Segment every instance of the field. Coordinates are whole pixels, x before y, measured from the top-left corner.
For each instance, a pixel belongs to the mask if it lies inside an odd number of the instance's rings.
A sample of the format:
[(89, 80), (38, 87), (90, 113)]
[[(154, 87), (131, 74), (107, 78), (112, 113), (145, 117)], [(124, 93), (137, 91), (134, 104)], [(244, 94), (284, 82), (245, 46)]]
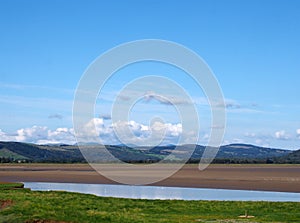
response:
[[(64, 192), (41, 192), (31, 191), (27, 189), (15, 188), (21, 186), (17, 184), (8, 185), (4, 184), (0, 184), (0, 203), (1, 207), (0, 214), (0, 222), (11, 222), (15, 223), (22, 222), (46, 222), (50, 223), (61, 222), (300, 222), (300, 203), (286, 202), (233, 202), (201, 201), (139, 200), (129, 199), (107, 198), (84, 194)], [(246, 211), (255, 218), (247, 219), (239, 218)]]
[[(199, 171), (196, 165), (187, 165), (181, 170), (169, 178), (160, 182), (155, 183), (154, 185), (187, 187), (212, 188), (235, 189), (262, 190), (290, 192), (300, 192), (300, 165), (275, 165), (271, 164), (265, 165), (210, 165), (205, 171)], [(116, 183), (100, 175), (87, 164), (0, 164), (0, 182), (59, 182), (82, 183), (89, 183), (110, 184)], [(113, 175), (116, 176), (122, 176), (127, 178), (134, 177), (145, 177), (144, 171), (136, 172), (117, 171), (111, 170)], [(160, 168), (155, 171), (148, 172), (146, 177), (150, 178), (161, 173)], [(108, 164), (103, 166), (106, 170), (110, 170), (112, 166)], [(143, 165), (140, 165), (140, 170), (144, 169)]]

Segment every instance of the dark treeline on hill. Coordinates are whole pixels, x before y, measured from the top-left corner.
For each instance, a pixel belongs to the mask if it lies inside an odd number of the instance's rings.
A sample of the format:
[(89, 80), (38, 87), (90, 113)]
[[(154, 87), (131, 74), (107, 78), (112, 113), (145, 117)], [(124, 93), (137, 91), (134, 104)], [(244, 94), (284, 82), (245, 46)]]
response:
[[(0, 142), (0, 163), (24, 163), (28, 162), (41, 163), (86, 163), (86, 160), (83, 156), (77, 145), (39, 145), (26, 143), (12, 142)], [(152, 148), (148, 147), (140, 147), (132, 148), (122, 145), (110, 145), (105, 146), (115, 157), (125, 162), (132, 163), (151, 163), (158, 162), (165, 159), (165, 162), (180, 162), (187, 152), (195, 149), (188, 163), (198, 163), (202, 157), (205, 147), (200, 145), (182, 145), (177, 147), (173, 145), (165, 146), (160, 146)], [(300, 163), (300, 150), (296, 151), (292, 151), (280, 149), (267, 148), (244, 144), (230, 144), (232, 145), (221, 146), (213, 163), (226, 164), (261, 163), (262, 164), (268, 163), (289, 164), (293, 164)], [(111, 162), (108, 156), (100, 152), (104, 147), (100, 145), (92, 144), (87, 144), (81, 146), (89, 156), (89, 162)]]
[(299, 164), (300, 162), (300, 150), (296, 150), (298, 151), (295, 151), (284, 156), (276, 157), (274, 161), (277, 163), (283, 163), (281, 164), (288, 163), (295, 163)]

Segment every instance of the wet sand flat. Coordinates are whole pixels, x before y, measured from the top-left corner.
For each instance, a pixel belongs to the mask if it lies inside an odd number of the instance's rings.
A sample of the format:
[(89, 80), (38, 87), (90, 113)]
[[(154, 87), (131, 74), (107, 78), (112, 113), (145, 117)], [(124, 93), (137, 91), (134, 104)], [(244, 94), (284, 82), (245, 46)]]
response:
[[(300, 165), (211, 165), (203, 171), (199, 171), (197, 165), (189, 164), (170, 177), (152, 185), (185, 187), (208, 188), (233, 189), (254, 190), (278, 191), (289, 192), (300, 192)], [(54, 182), (77, 183), (117, 184), (117, 183), (104, 177), (99, 174), (87, 164), (0, 164), (0, 182)], [(115, 171), (112, 175), (125, 177), (152, 177), (161, 172), (159, 168), (149, 172), (145, 175), (143, 171), (136, 172), (124, 171)], [(114, 171), (111, 164), (106, 164), (105, 168), (110, 168)], [(141, 170), (144, 168), (141, 164)]]

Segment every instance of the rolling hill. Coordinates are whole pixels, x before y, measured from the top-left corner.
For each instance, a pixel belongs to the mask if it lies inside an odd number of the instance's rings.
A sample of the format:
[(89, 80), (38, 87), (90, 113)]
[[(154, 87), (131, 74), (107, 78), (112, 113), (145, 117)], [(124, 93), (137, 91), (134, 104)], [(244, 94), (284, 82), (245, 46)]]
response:
[(45, 162), (80, 162), (84, 161), (80, 151), (79, 151), (77, 146), (62, 146), (38, 145), (26, 143), (12, 142), (0, 142), (0, 156), (2, 159), (7, 159), (12, 161), (16, 161)]
[[(16, 142), (0, 142), (0, 162), (61, 162), (86, 162), (77, 145), (40, 145)], [(175, 162), (181, 160), (189, 152), (194, 151), (189, 161), (190, 162), (199, 162), (206, 147), (199, 145), (186, 145), (176, 146), (172, 145), (164, 146), (160, 146), (152, 148), (148, 147), (140, 147), (132, 148), (122, 145), (107, 145), (106, 147), (110, 152), (114, 156), (125, 162), (135, 162), (148, 163), (157, 162), (168, 156), (168, 162)], [(300, 163), (300, 150), (295, 152), (287, 150), (267, 148), (252, 145), (242, 144), (231, 144), (223, 146), (220, 148), (214, 161), (216, 163)], [(91, 162), (110, 162), (111, 160), (107, 154), (101, 152), (104, 147), (100, 145), (85, 145), (81, 146), (82, 150), (85, 150), (85, 154), (88, 154), (89, 160)]]
[(292, 152), (287, 155), (279, 157), (276, 158), (275, 161), (277, 163), (295, 164), (299, 164), (300, 162), (300, 150), (298, 150)]

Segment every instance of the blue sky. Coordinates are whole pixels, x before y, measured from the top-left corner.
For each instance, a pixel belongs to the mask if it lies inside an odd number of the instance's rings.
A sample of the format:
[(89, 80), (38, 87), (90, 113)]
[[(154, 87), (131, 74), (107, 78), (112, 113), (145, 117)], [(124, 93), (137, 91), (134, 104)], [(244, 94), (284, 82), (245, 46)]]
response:
[[(200, 55), (212, 69), (221, 86), (228, 105), (227, 114), (227, 127), (224, 143), (242, 142), (273, 147), (280, 147), (290, 149), (299, 149), (300, 135), (300, 106), (299, 102), (300, 88), (300, 2), (295, 0), (285, 1), (220, 1), (54, 1), (32, 1), (0, 0), (0, 7), (0, 140), (15, 140), (41, 143), (45, 142), (72, 141), (72, 106), (75, 89), (84, 71), (93, 60), (109, 49), (125, 42), (143, 39), (161, 39), (173, 41), (186, 46)], [(204, 95), (186, 78), (181, 78), (180, 72), (157, 64), (152, 66), (144, 64), (122, 72), (109, 82), (103, 91), (109, 100), (99, 100), (97, 110), (100, 116), (109, 114), (114, 93), (130, 80), (130, 72), (138, 71), (145, 74), (152, 72), (160, 72), (169, 77), (178, 72), (177, 79), (196, 101)], [(148, 117), (142, 105), (138, 104), (131, 118), (139, 125), (147, 125)], [(169, 122), (174, 125), (178, 124), (173, 109), (163, 105), (157, 105), (156, 111), (165, 112)], [(203, 142), (208, 131), (206, 112), (202, 112), (202, 133), (199, 143)], [(201, 112), (201, 105), (196, 105)]]

